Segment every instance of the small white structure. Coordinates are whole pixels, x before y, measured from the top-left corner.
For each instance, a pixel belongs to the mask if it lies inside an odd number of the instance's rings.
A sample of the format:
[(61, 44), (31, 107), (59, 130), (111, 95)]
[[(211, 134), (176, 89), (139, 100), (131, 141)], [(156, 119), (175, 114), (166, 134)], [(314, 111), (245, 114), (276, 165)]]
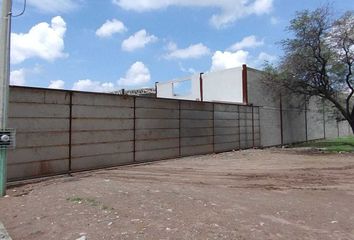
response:
[(240, 67), (213, 72), (203, 74), (203, 73), (190, 76), (190, 77), (164, 82), (160, 83), (156, 83), (157, 98), (166, 98), (179, 99), (214, 102), (221, 102), (242, 103), (247, 104), (247, 66), (244, 65)]

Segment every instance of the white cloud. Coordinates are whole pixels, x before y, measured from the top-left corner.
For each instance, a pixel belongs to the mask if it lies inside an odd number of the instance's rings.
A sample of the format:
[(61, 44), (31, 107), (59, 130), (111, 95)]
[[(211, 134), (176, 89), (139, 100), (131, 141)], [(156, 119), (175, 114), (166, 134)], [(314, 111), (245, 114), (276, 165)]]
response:
[(137, 61), (139, 62), (136, 62), (132, 65), (131, 66), (127, 72), (125, 77), (118, 80), (118, 85), (125, 86), (133, 86), (147, 83), (149, 82), (151, 78), (149, 69), (141, 62)]
[(277, 57), (273, 55), (267, 54), (269, 53), (261, 52), (258, 56), (258, 58), (257, 58), (259, 62), (264, 63), (265, 61), (272, 62), (276, 61)]
[(131, 36), (127, 39), (125, 39), (122, 43), (122, 50), (127, 51), (133, 51), (140, 48), (144, 48), (147, 44), (152, 43), (157, 41), (158, 39), (156, 36), (148, 34), (145, 29), (142, 29)]
[(224, 27), (236, 21), (241, 18), (251, 15), (260, 15), (269, 13), (272, 9), (273, 4), (273, 0), (204, 0), (135, 0), (136, 1), (128, 0), (112, 0), (113, 3), (126, 10), (131, 10), (139, 12), (150, 11), (169, 7), (170, 6), (195, 7), (201, 7), (216, 8), (220, 9), (220, 13), (213, 15), (210, 19), (210, 23), (217, 28)]
[(266, 13), (268, 13), (272, 10), (273, 4), (273, 0), (255, 0), (252, 5), (250, 10), (256, 14), (259, 15)]
[(201, 43), (195, 44), (183, 49), (178, 49), (176, 45), (173, 43), (169, 43), (168, 47), (166, 48), (170, 51), (169, 52), (166, 56), (167, 59), (182, 59), (199, 58), (203, 56), (208, 55), (210, 52), (209, 48), (208, 48), (204, 45)]
[(213, 71), (221, 70), (236, 67), (238, 67), (247, 62), (248, 57), (249, 53), (243, 50), (239, 50), (235, 52), (224, 51), (226, 52), (218, 51), (216, 51), (212, 57), (212, 65), (210, 70)]
[[(105, 82), (95, 81), (88, 79), (79, 80), (75, 82), (72, 88), (74, 90), (82, 91), (97, 92), (112, 92), (116, 90), (120, 87), (135, 86), (145, 84), (149, 82), (151, 77), (149, 69), (141, 62), (138, 61), (131, 65), (131, 66), (126, 73), (124, 78), (119, 79), (116, 84), (112, 82)], [(52, 80), (52, 85), (58, 84), (63, 87), (64, 82), (60, 83), (58, 79), (58, 82)]]
[(62, 80), (54, 80), (52, 81), (51, 81), (48, 87), (48, 88), (59, 89), (63, 89), (65, 84), (66, 83)]
[(115, 90), (115, 88), (114, 83), (110, 82), (104, 82), (102, 83), (98, 81), (94, 81), (89, 79), (85, 79), (83, 80), (79, 80), (76, 82), (74, 84), (72, 89), (75, 90), (81, 91), (98, 92), (111, 92)]
[(58, 58), (62, 58), (68, 55), (62, 51), (64, 51), (64, 37), (66, 30), (66, 24), (64, 20), (59, 15), (51, 19), (51, 24), (44, 22), (38, 24), (34, 26), (30, 29), (28, 33), (12, 33), (11, 36), (12, 40), (11, 51), (11, 61), (15, 64), (20, 63), (27, 59), (35, 57), (41, 58), (45, 60), (52, 61)]
[(194, 74), (198, 71), (196, 69), (189, 67), (191, 68), (186, 68), (180, 63), (179, 62), (179, 67), (181, 71), (187, 73)]
[(273, 17), (270, 18), (271, 24), (275, 25), (279, 23), (279, 19), (273, 16)]
[(107, 20), (98, 30), (97, 28), (96, 34), (97, 36), (102, 38), (109, 37), (116, 33), (121, 33), (127, 31), (127, 29), (124, 24), (124, 23), (116, 19), (111, 19), (113, 20)]
[(50, 13), (54, 14), (63, 13), (69, 12), (79, 7), (81, 1), (83, 0), (59, 0), (61, 1), (55, 0), (28, 0), (28, 4), (36, 8), (42, 12)]
[(12, 85), (16, 85), (21, 86), (25, 85), (25, 70), (23, 69), (18, 69), (20, 70), (15, 70), (10, 72), (10, 84)]
[(247, 48), (253, 48), (258, 47), (264, 45), (264, 41), (262, 40), (257, 40), (256, 36), (252, 35), (245, 37), (244, 37), (241, 41), (234, 44), (229, 48), (231, 51), (235, 51)]

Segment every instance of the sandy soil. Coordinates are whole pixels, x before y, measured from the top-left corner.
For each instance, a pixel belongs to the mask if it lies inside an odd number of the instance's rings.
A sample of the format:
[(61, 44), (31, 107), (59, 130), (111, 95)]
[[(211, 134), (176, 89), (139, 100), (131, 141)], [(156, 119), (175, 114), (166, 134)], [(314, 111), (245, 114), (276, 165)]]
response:
[(161, 239), (319, 239), (354, 239), (354, 154), (327, 154), (298, 150), (268, 149), (266, 150), (250, 150), (185, 158), (158, 162), (144, 165), (119, 167), (115, 169), (81, 173), (11, 188), (8, 191), (8, 197), (0, 199), (0, 219), (4, 224), (13, 239), (39, 240), (44, 239)]

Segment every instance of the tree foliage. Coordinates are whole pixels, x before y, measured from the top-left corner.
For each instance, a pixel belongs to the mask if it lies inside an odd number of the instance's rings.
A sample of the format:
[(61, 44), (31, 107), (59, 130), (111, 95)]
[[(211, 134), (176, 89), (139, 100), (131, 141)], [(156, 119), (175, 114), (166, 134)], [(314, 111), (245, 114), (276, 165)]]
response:
[(277, 66), (266, 64), (265, 71), (265, 80), (272, 85), (284, 90), (297, 94), (320, 97), (331, 102), (335, 107), (349, 123), (354, 131), (354, 81), (353, 77), (354, 53), (354, 11), (349, 11), (336, 19), (332, 17), (329, 7), (322, 7), (312, 11), (307, 10), (297, 13), (295, 18), (291, 20), (288, 30), (293, 36), (280, 42), (285, 52)]

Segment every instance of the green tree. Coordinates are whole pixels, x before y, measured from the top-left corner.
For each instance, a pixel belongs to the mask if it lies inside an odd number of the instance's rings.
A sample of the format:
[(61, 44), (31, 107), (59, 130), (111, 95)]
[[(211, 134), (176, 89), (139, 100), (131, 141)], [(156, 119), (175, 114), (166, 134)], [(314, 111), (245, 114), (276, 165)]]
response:
[(292, 37), (281, 41), (284, 53), (277, 65), (266, 64), (265, 69), (265, 81), (269, 84), (278, 88), (282, 91), (287, 91), (296, 94), (305, 95), (306, 97), (317, 96), (332, 103), (337, 110), (350, 125), (354, 134), (354, 82), (353, 78), (354, 52), (354, 11), (349, 11), (334, 20), (328, 7), (322, 7), (312, 11), (307, 10), (297, 13), (295, 18), (291, 21), (288, 29)]

